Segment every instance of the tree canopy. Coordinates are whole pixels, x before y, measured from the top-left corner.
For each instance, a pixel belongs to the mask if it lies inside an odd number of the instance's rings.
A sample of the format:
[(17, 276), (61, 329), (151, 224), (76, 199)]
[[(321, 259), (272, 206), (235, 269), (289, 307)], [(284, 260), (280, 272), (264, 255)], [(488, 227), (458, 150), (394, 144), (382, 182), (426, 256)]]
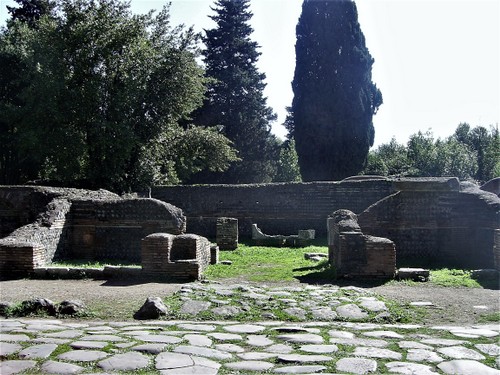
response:
[(296, 67), (292, 84), (294, 95), (292, 106), (293, 124), (288, 126), (293, 132), (292, 136), (295, 140), (302, 178), (307, 181), (318, 180), (338, 180), (358, 173), (364, 168), (369, 148), (373, 144), (374, 132), (372, 117), (382, 103), (382, 94), (371, 79), (371, 69), (374, 62), (365, 44), (365, 39), (358, 22), (356, 4), (350, 0), (326, 1), (304, 0), (301, 14), (296, 30)]
[[(168, 6), (157, 14), (133, 15), (128, 4), (119, 0), (61, 0), (53, 2), (54, 11), (34, 18), (36, 27), (22, 17), (13, 18), (0, 35), (0, 65), (2, 69), (0, 93), (0, 135), (3, 145), (0, 157), (0, 183), (15, 183), (36, 179), (48, 179), (70, 184), (81, 181), (88, 187), (103, 187), (122, 191), (160, 183), (178, 182), (192, 171), (201, 169), (224, 170), (237, 159), (228, 139), (212, 130), (190, 126), (186, 131), (179, 125), (202, 103), (206, 81), (203, 70), (196, 61), (198, 36), (191, 29), (170, 26)], [(220, 149), (218, 156), (213, 158), (210, 149)]]
[(493, 127), (489, 129), (479, 126), (472, 128), (466, 123), (460, 123), (454, 134), (444, 139), (435, 139), (431, 131), (419, 132), (411, 136), (406, 146), (398, 143), (393, 139), (390, 143), (381, 145), (375, 150), (370, 152), (367, 166), (363, 174), (373, 174), (393, 176), (425, 177), (450, 176), (457, 177), (463, 180), (472, 180), (484, 182), (496, 177), (500, 177), (500, 138), (498, 129)]
[(198, 181), (233, 183), (271, 182), (276, 172), (276, 162), (278, 150), (276, 139), (271, 133), (271, 123), (276, 117), (271, 108), (267, 106), (263, 91), (265, 87), (265, 75), (259, 72), (256, 66), (259, 56), (257, 43), (251, 40), (252, 27), (248, 24), (252, 14), (249, 9), (249, 0), (217, 0), (213, 9), (216, 14), (210, 17), (217, 23), (214, 28), (205, 31), (203, 56), (206, 67), (206, 76), (210, 79), (203, 107), (193, 115), (195, 123), (207, 126), (217, 126), (221, 133), (231, 140), (241, 160), (233, 165), (222, 175), (210, 175), (198, 176)]

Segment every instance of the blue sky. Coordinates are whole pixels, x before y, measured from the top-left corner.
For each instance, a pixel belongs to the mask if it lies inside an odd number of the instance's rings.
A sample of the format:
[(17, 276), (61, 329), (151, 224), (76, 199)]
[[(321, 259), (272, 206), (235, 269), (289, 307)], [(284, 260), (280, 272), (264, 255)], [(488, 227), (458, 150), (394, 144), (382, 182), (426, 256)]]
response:
[[(393, 136), (401, 143), (406, 143), (410, 134), (430, 129), (437, 138), (451, 135), (460, 122), (467, 122), (473, 126), (499, 125), (500, 103), (500, 2), (496, 0), (357, 0), (357, 4), (360, 24), (366, 38), (366, 43), (375, 61), (372, 73), (373, 80), (382, 91), (384, 103), (374, 117), (375, 134), (375, 146), (390, 141)], [(295, 65), (295, 28), (301, 9), (302, 0), (251, 0), (251, 9), (254, 15), (251, 22), (254, 29), (253, 39), (261, 46), (259, 68), (267, 75), (265, 92), (269, 104), (280, 117), (272, 129), (280, 138), (286, 134), (281, 124), (286, 116), (285, 107), (291, 104), (293, 95), (291, 87)], [(215, 26), (207, 16), (214, 13), (209, 9), (215, 2), (208, 0), (172, 0), (171, 15), (173, 24), (193, 25), (197, 31)], [(137, 13), (144, 13), (151, 9), (160, 9), (168, 1), (152, 0), (131, 0), (132, 10)], [(0, 18), (2, 25), (7, 15), (5, 5), (12, 5), (13, 0), (0, 0)]]

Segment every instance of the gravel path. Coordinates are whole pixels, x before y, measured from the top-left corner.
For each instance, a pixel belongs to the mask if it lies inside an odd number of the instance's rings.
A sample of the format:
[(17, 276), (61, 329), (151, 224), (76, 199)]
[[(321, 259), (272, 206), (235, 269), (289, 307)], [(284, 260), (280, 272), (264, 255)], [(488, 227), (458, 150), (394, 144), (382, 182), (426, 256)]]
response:
[[(140, 307), (147, 297), (153, 296), (166, 297), (181, 289), (184, 284), (170, 283), (158, 283), (134, 281), (74, 280), (22, 280), (0, 281), (0, 301), (19, 302), (34, 297), (42, 297), (57, 302), (67, 299), (78, 299), (83, 301), (86, 305), (110, 318), (123, 318), (125, 311), (129, 317)], [(447, 288), (425, 284), (413, 286), (399, 284), (372, 287), (366, 289), (382, 296), (402, 303), (419, 302), (430, 302), (434, 305), (426, 308), (427, 314), (424, 318), (423, 324), (455, 324), (459, 325), (477, 323), (481, 315), (500, 311), (500, 294), (499, 290), (463, 288)], [(273, 288), (280, 285), (290, 285), (299, 286), (305, 284), (293, 283), (286, 284), (272, 284)], [(233, 280), (223, 282), (231, 284)]]

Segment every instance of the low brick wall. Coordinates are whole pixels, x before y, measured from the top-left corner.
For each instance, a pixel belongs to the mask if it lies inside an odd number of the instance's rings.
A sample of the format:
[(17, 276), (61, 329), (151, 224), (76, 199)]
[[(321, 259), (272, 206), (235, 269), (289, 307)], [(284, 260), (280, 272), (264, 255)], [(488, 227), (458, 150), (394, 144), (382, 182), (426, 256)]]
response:
[(211, 251), (211, 243), (205, 238), (200, 236), (189, 234), (176, 236), (164, 233), (156, 233), (148, 236), (142, 240), (142, 265), (143, 275), (178, 280), (197, 280), (201, 279), (204, 271), (210, 263), (212, 255), (217, 257), (217, 254)]
[(217, 219), (216, 226), (216, 242), (220, 250), (235, 250), (238, 246), (239, 233), (238, 232), (238, 219), (232, 218), (223, 217)]
[(2, 239), (0, 242), (0, 276), (2, 279), (15, 277), (23, 277), (33, 275), (35, 268), (45, 265), (45, 256), (46, 250), (40, 243), (19, 242), (7, 239)]

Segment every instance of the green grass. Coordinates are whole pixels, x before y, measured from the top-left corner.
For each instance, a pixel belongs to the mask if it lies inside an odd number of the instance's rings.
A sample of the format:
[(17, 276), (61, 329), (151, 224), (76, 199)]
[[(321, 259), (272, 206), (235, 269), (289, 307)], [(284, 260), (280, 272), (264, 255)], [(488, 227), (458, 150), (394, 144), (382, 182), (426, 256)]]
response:
[(492, 312), (494, 313), (483, 314), (479, 317), (479, 321), (482, 323), (496, 322), (500, 322), (500, 312)]
[(325, 260), (319, 263), (304, 259), (304, 253), (327, 253), (328, 249), (326, 246), (310, 246), (303, 248), (293, 248), (285, 247), (279, 248), (256, 246), (251, 246), (244, 244), (239, 244), (238, 249), (233, 251), (221, 251), (219, 254), (219, 261), (232, 261), (231, 265), (218, 264), (209, 266), (208, 270), (204, 273), (207, 279), (223, 278), (244, 278), (250, 281), (261, 282), (265, 282), (294, 281), (297, 277), (303, 276), (314, 270), (320, 270), (328, 268), (328, 264)]
[(451, 269), (444, 268), (437, 270), (432, 270), (430, 273), (430, 280), (433, 284), (442, 286), (451, 287), (458, 287), (479, 288), (483, 287), (477, 281), (471, 278), (471, 272), (467, 270)]
[(96, 260), (92, 261), (76, 259), (72, 260), (62, 260), (54, 262), (49, 265), (50, 267), (73, 268), (103, 268), (110, 265), (115, 266), (140, 267), (141, 267), (141, 263), (136, 263), (123, 260), (104, 260), (98, 261)]

